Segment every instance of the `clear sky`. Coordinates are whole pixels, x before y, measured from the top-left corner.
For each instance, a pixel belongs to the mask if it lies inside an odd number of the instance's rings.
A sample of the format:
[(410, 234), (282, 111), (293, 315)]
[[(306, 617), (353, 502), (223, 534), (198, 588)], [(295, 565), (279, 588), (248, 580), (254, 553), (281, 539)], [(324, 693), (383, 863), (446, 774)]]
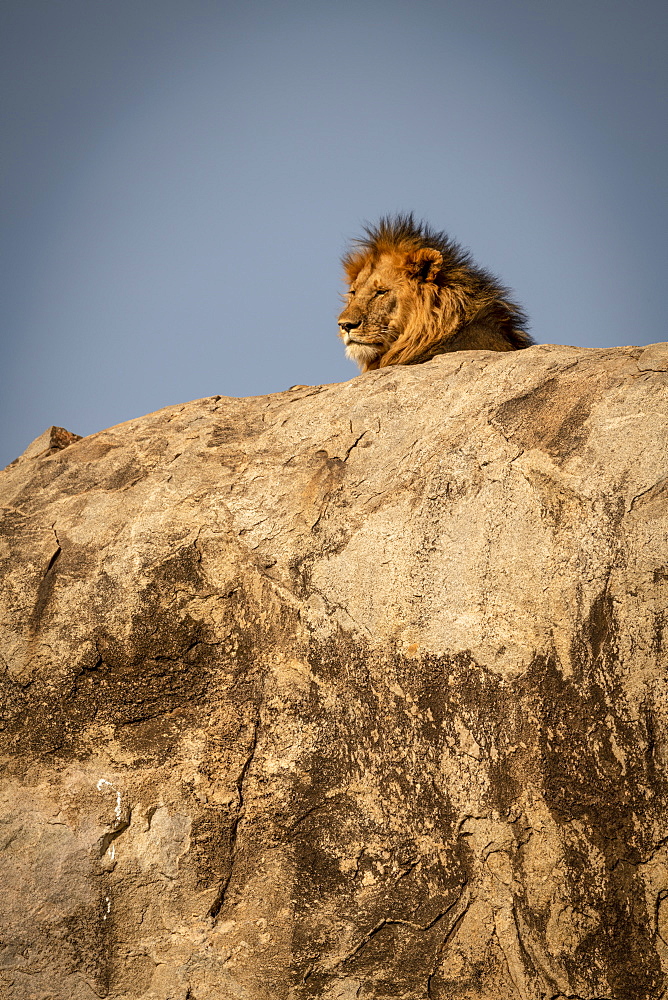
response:
[(0, 466), (11, 460), (51, 423), (84, 435), (167, 405), (213, 394), (250, 395), (351, 378), (356, 374), (335, 334), (342, 285), (338, 260), (348, 238), (383, 213), (412, 210), (468, 247), (477, 261), (497, 273), (528, 311), (536, 341), (596, 346), (665, 341), (666, 233), (666, 51), (668, 11), (665, 2), (598, 0), (283, 0), (4, 0), (0, 7), (0, 74), (2, 147)]

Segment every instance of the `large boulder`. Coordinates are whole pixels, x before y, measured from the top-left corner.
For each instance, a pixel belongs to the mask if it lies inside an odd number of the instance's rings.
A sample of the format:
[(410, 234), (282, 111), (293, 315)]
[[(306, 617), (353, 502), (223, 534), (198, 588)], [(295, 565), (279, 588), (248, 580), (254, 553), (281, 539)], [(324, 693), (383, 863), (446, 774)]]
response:
[(668, 345), (600, 350), (539, 346), (518, 353), (461, 352), (416, 367), (392, 367), (337, 384), (247, 399), (213, 397), (164, 410), (80, 440), (51, 432), (0, 476), (2, 495), (2, 801), (0, 827), (0, 996), (9, 1000), (89, 1000), (100, 997), (152, 1000), (426, 1000), (530, 1000), (564, 998), (659, 999), (668, 985), (668, 435)]

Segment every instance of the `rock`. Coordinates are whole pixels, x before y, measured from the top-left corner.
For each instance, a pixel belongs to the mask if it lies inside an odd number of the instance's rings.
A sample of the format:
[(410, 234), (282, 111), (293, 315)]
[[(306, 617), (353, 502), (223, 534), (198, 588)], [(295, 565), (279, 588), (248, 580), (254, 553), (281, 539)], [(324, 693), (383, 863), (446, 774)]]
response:
[(601, 350), (538, 346), (518, 353), (459, 352), (419, 366), (386, 368), (340, 384), (247, 399), (212, 398), (166, 409), (11, 466), (2, 475), (3, 768), (0, 873), (0, 995), (11, 1000), (88, 1000), (99, 997), (151, 1000), (387, 1000), (659, 999), (668, 985), (668, 682), (665, 632), (668, 604), (668, 344)]
[(62, 427), (51, 426), (32, 442), (24, 452), (9, 465), (11, 466), (27, 460), (46, 457), (60, 450), (81, 439), (81, 435), (76, 435)]

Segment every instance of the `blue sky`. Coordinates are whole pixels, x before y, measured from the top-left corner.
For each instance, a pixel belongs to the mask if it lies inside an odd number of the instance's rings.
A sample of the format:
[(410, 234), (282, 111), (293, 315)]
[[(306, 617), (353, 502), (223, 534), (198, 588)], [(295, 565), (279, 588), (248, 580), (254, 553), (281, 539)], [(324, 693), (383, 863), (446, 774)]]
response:
[(498, 274), (528, 311), (535, 340), (595, 347), (665, 340), (663, 303), (666, 267), (666, 4), (489, 0), (247, 3), (206, 0), (7, 0), (0, 8), (2, 147), (0, 466), (11, 460), (51, 423), (84, 435), (170, 404), (214, 394), (251, 395), (283, 390), (293, 384), (343, 381), (357, 374), (335, 334), (342, 285), (338, 260), (348, 238), (383, 213), (412, 210), (468, 247), (477, 261)]

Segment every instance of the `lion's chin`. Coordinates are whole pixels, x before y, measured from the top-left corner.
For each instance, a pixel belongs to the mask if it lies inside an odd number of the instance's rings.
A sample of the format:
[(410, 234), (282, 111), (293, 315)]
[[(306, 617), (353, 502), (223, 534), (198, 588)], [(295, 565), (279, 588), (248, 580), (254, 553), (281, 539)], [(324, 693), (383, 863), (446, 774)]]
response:
[(377, 346), (365, 345), (351, 341), (346, 347), (346, 356), (351, 360), (360, 366), (369, 364), (378, 358), (381, 352)]

